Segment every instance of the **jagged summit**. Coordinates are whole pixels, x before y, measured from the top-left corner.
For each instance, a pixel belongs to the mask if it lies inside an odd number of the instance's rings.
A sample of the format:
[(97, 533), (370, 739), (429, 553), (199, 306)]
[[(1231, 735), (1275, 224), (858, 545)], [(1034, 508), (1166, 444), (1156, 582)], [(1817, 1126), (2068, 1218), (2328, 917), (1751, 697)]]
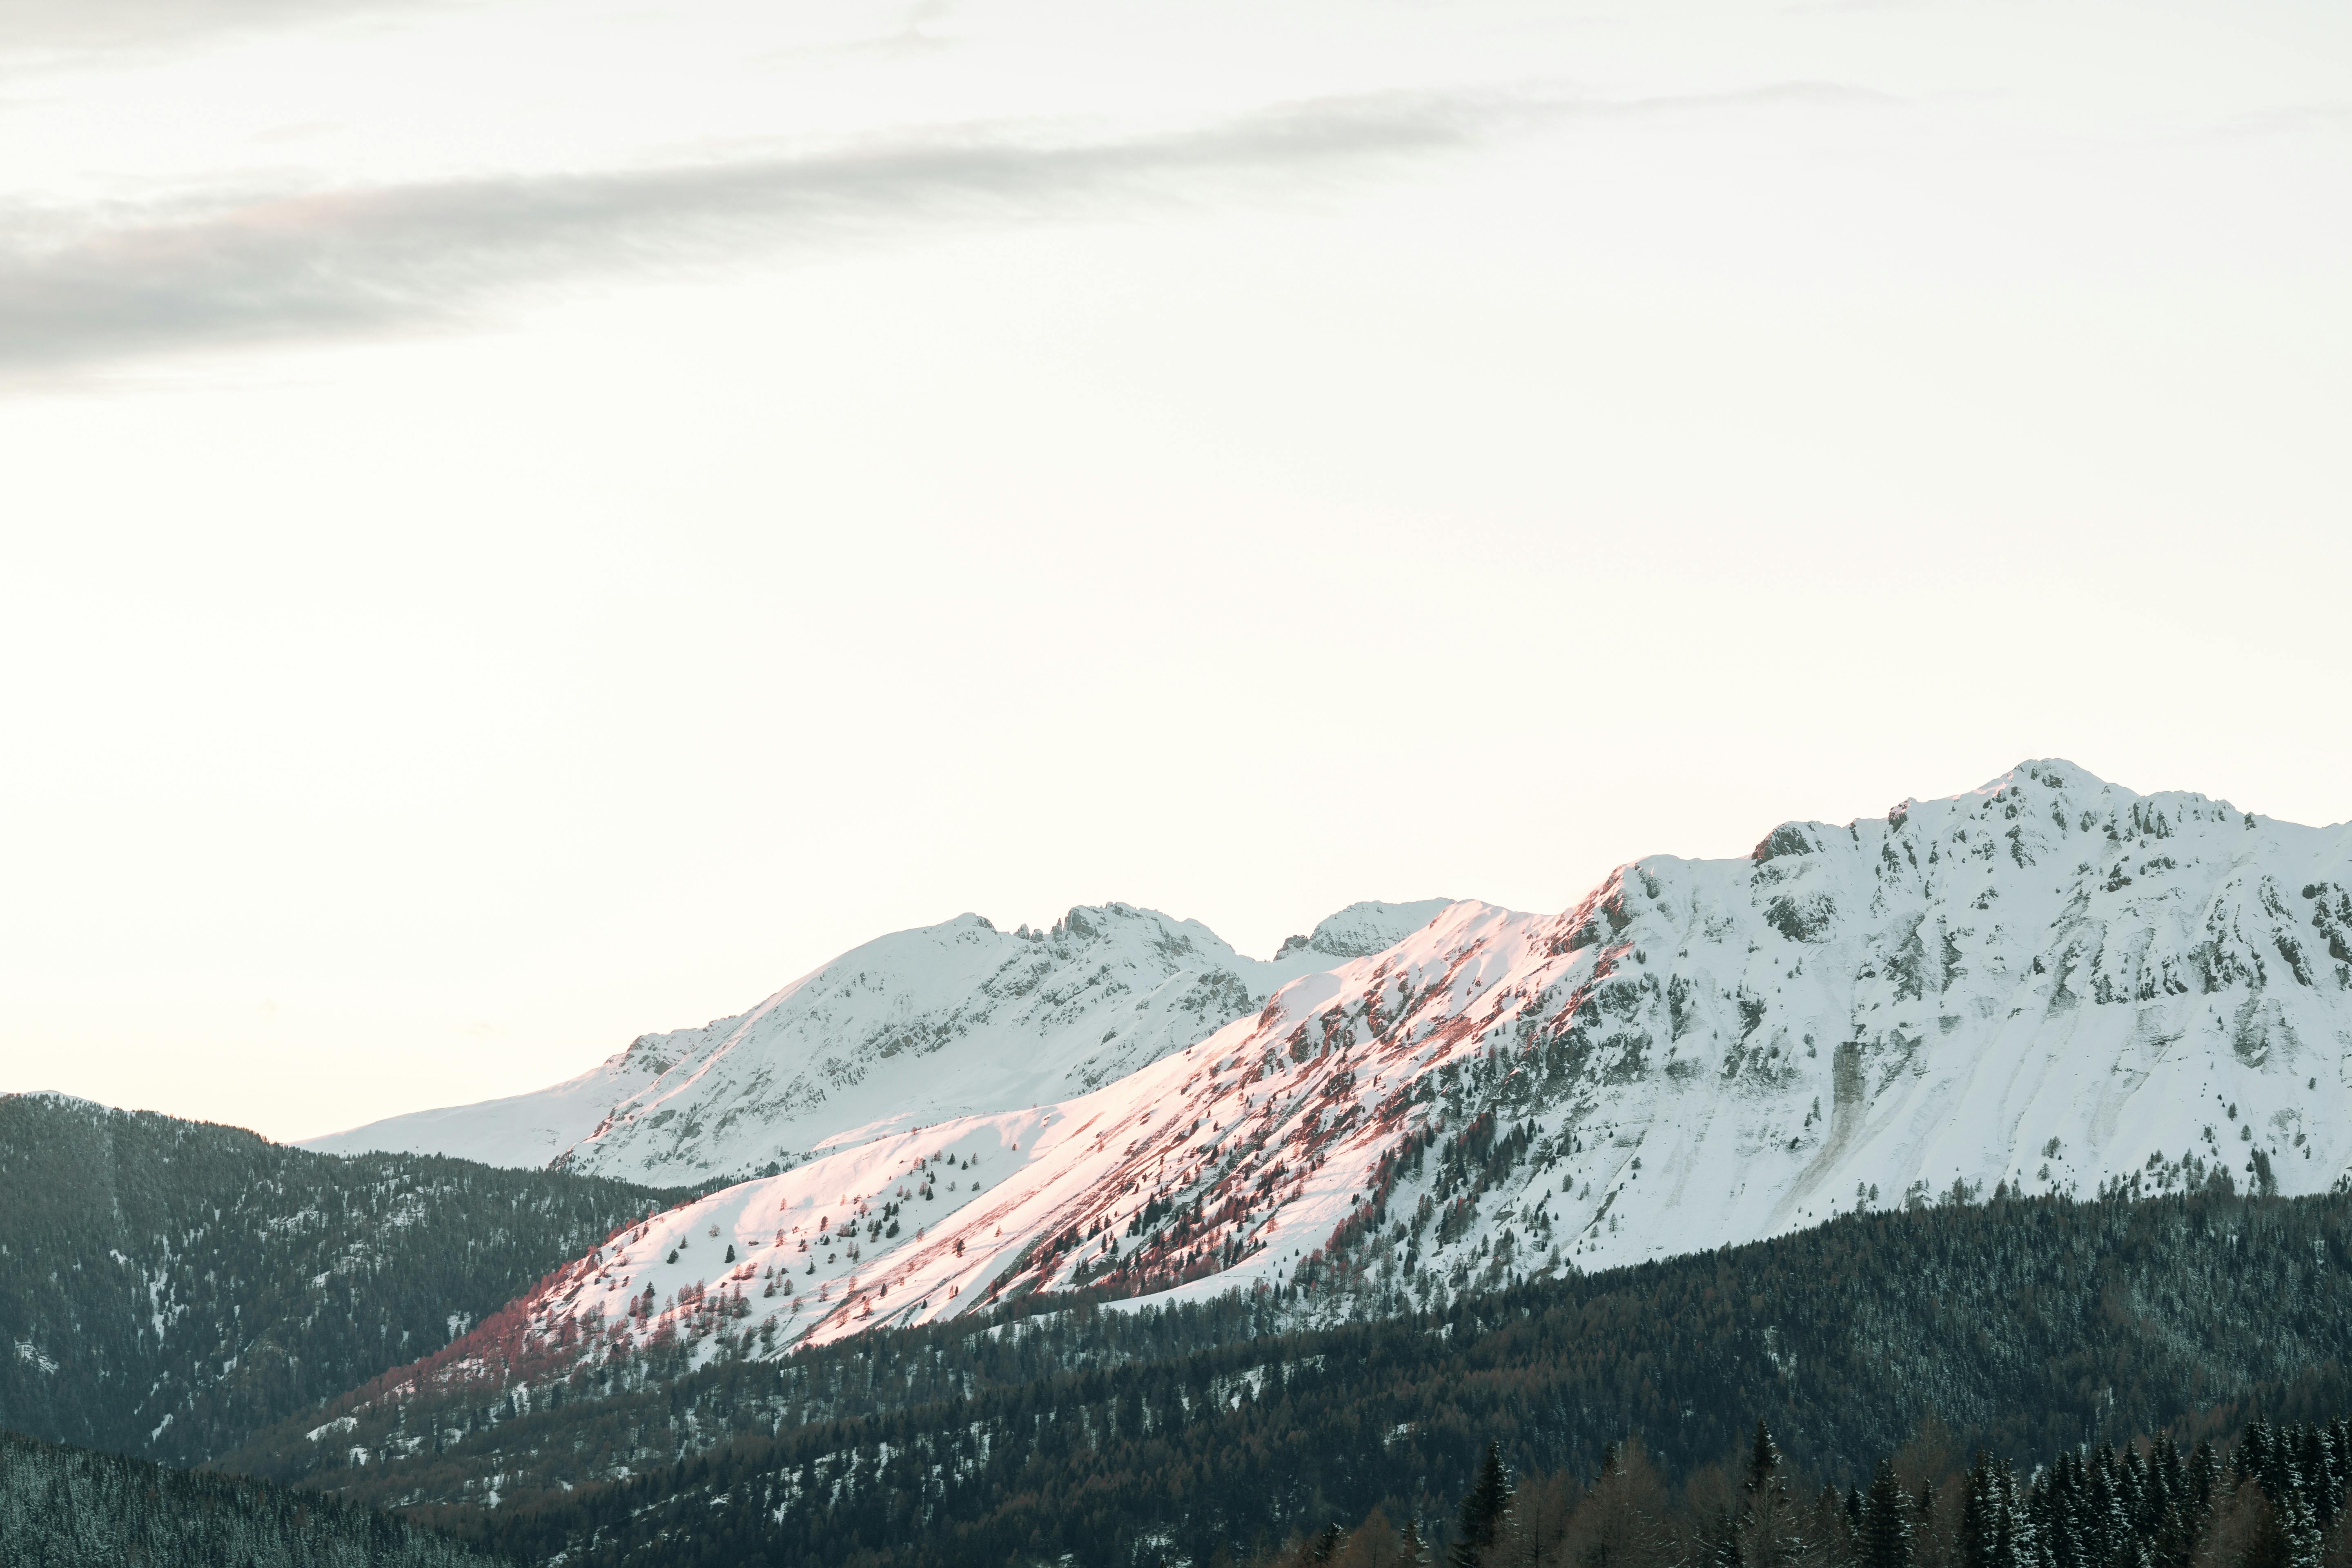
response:
[(1447, 899), (1433, 899), (1402, 903), (1363, 901), (1352, 904), (1319, 922), (1304, 941), (1306, 948), (1328, 957), (1342, 959), (1364, 956), (1381, 952), (1430, 922), (1457, 900)]
[(1308, 942), (1264, 962), (1241, 955), (1203, 924), (1122, 903), (1074, 907), (1048, 930), (1003, 931), (978, 913), (874, 940), (792, 983), (751, 1010), (689, 1029), (643, 1036), (586, 1074), (533, 1094), (404, 1116), (311, 1142), (308, 1147), (341, 1153), (378, 1147), (447, 1152), (509, 1165), (565, 1161), (579, 1169), (672, 1184), (782, 1167), (911, 1126), (1063, 1100), (1110, 1082), (1262, 1006), (1276, 986), (1348, 952), (1385, 948), (1445, 907), (1442, 900), (1404, 904), (1357, 903), (1319, 923)]

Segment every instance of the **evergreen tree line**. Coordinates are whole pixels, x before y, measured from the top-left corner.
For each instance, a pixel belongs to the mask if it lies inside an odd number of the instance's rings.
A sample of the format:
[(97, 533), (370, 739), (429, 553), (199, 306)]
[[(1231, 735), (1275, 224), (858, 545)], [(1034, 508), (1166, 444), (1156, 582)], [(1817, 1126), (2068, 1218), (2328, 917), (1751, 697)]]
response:
[[(1381, 1501), (1440, 1520), (1474, 1480), (1469, 1467), (1488, 1436), (1532, 1468), (1591, 1473), (1612, 1436), (1643, 1432), (1650, 1461), (1670, 1479), (1704, 1468), (1761, 1414), (1810, 1472), (1857, 1483), (1929, 1416), (2012, 1463), (2187, 1421), (2232, 1430), (2250, 1397), (2332, 1408), (2352, 1404), (2341, 1368), (2352, 1364), (2352, 1199), (2267, 1200), (2203, 1194), (2133, 1203), (2033, 1200), (1862, 1215), (1769, 1242), (1468, 1299), (1439, 1312), (1282, 1332), (1279, 1300), (1130, 1315), (1088, 1309), (987, 1328), (957, 1323), (801, 1352), (778, 1363), (742, 1359), (607, 1391), (583, 1368), (574, 1392), (478, 1389), (466, 1406), (421, 1399), (357, 1413), (349, 1442), (371, 1456), (355, 1468), (299, 1436), (251, 1459), (373, 1502), (412, 1505), (519, 1560), (580, 1563), (996, 1564), (1073, 1556), (1090, 1564), (1248, 1558), (1307, 1522), (1356, 1517)], [(407, 1449), (436, 1429), (438, 1449)]]
[(37, 1436), (185, 1464), (212, 1458), (265, 1427), (433, 1350), (623, 1224), (685, 1195), (560, 1173), (501, 1170), (440, 1157), (376, 1154), (344, 1159), (275, 1144), (246, 1131), (44, 1096), (0, 1097), (0, 1426)]
[(1948, 1429), (1932, 1420), (1903, 1449), (1876, 1460), (1866, 1483), (1840, 1488), (1803, 1477), (1760, 1420), (1741, 1450), (1670, 1486), (1637, 1436), (1609, 1446), (1590, 1479), (1562, 1469), (1514, 1480), (1499, 1442), (1490, 1440), (1444, 1542), (1400, 1499), (1378, 1506), (1351, 1531), (1331, 1523), (1258, 1556), (1250, 1568), (2343, 1568), (2352, 1562), (2352, 1423), (2282, 1423), (2256, 1416), (2225, 1453), (2208, 1436), (2185, 1451), (2169, 1430), (2117, 1447), (2105, 1442), (2065, 1449), (2023, 1474), (2010, 1461), (1982, 1449), (1963, 1468)]
[(152, 1463), (0, 1433), (0, 1568), (488, 1568), (488, 1561), (455, 1542), (383, 1512), (246, 1479), (173, 1470)]
[[(1120, 1312), (1033, 1296), (973, 1317), (802, 1350), (778, 1361), (758, 1359), (754, 1339), (721, 1332), (709, 1359), (686, 1341), (646, 1346), (535, 1386), (491, 1381), (449, 1392), (386, 1394), (407, 1372), (400, 1368), (320, 1411), (307, 1410), (257, 1434), (217, 1461), (222, 1468), (290, 1483), (302, 1482), (365, 1496), (384, 1506), (466, 1502), (495, 1474), (502, 1495), (578, 1487), (746, 1436), (824, 1426), (1044, 1384), (1075, 1372), (1165, 1363), (1224, 1346), (1276, 1344), (1297, 1326), (1290, 1306), (1272, 1293), (1234, 1293), (1173, 1309)], [(308, 1440), (323, 1417), (345, 1423), (332, 1445)]]

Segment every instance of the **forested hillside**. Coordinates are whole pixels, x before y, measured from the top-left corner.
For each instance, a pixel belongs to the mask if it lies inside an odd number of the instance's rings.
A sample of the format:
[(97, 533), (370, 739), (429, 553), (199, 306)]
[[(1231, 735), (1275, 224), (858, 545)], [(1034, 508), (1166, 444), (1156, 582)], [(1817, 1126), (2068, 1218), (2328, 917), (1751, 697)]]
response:
[(274, 1144), (245, 1131), (46, 1096), (0, 1097), (0, 1428), (185, 1465), (212, 1458), (257, 1430), (442, 1344), (619, 1224), (680, 1197), (604, 1179), (488, 1168), (439, 1157), (375, 1155), (346, 1160)]
[(381, 1512), (241, 1479), (177, 1471), (142, 1460), (50, 1444), (0, 1431), (0, 1568), (488, 1568), (489, 1561), (446, 1539)]
[(1267, 1331), (1291, 1304), (1266, 1296), (1155, 1313), (1091, 1307), (982, 1329), (964, 1322), (871, 1336), (764, 1363), (714, 1332), (719, 1360), (692, 1373), (677, 1343), (580, 1373), (531, 1399), (497, 1379), (426, 1389), (389, 1377), (364, 1399), (339, 1403), (331, 1441), (284, 1426), (230, 1462), (377, 1502), (457, 1505), (443, 1518), (521, 1559), (601, 1563), (840, 1562), (871, 1552), (913, 1565), (1049, 1560), (1067, 1552), (1088, 1563), (1248, 1555), (1306, 1523), (1356, 1518), (1384, 1499), (1442, 1513), (1466, 1489), (1480, 1446), (1498, 1437), (1516, 1464), (1591, 1473), (1609, 1442), (1635, 1431), (1674, 1477), (1717, 1459), (1762, 1416), (1807, 1469), (1853, 1481), (1932, 1415), (1960, 1442), (2027, 1461), (2080, 1442), (2121, 1437), (2193, 1415), (2224, 1424), (2262, 1394), (2348, 1404), (2338, 1368), (2352, 1361), (2352, 1199), (2246, 1199), (2216, 1192), (2133, 1203), (2017, 1199), (1859, 1216), (1769, 1242), (1470, 1299), (1444, 1311), (1288, 1335)]

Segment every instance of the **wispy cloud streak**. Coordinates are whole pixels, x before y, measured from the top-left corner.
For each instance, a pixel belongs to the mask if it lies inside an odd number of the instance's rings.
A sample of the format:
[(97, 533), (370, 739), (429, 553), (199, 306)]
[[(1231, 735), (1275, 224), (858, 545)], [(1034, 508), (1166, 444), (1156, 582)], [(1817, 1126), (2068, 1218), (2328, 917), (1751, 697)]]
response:
[(0, 212), (0, 373), (37, 374), (206, 346), (386, 331), (449, 322), (518, 288), (604, 274), (709, 266), (914, 224), (1048, 218), (1112, 203), (1234, 192), (1268, 182), (1276, 189), (1455, 150), (1509, 124), (1575, 114), (1648, 113), (1755, 103), (1851, 101), (1874, 95), (1802, 84), (1716, 99), (1600, 104), (1535, 96), (1402, 94), (1309, 101), (1201, 127), (1118, 140), (1068, 143), (982, 129), (879, 146), (621, 171), (513, 175), (98, 210)]
[(1498, 110), (1496, 104), (1418, 97), (1318, 102), (1169, 134), (1072, 145), (976, 132), (895, 145), (621, 171), (478, 178), (157, 206), (0, 214), (0, 368), (57, 368), (210, 344), (390, 328), (449, 320), (516, 286), (620, 270), (709, 265), (792, 242), (819, 242), (911, 223), (1046, 217), (1110, 197), (1149, 198), (1267, 176), (1290, 177), (1459, 146)]

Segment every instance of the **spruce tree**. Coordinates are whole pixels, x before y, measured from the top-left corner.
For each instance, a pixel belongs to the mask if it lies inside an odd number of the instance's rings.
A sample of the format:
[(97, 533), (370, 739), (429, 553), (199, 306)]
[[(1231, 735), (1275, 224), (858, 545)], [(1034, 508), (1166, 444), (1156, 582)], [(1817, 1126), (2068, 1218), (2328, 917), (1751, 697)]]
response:
[(2260, 1479), (2265, 1492), (2275, 1506), (2284, 1507), (2289, 1499), (2300, 1495), (2303, 1490), (2302, 1476), (2294, 1454), (2294, 1444), (2291, 1431), (2282, 1430), (2274, 1434)]
[(1738, 1559), (1745, 1568), (1786, 1568), (1804, 1556), (1805, 1544), (1794, 1504), (1788, 1492), (1781, 1455), (1764, 1421), (1758, 1420), (1741, 1479), (1742, 1496), (1736, 1522)]
[(1995, 1568), (2040, 1568), (2042, 1562), (2026, 1499), (2021, 1495), (2013, 1472), (2005, 1461), (1999, 1463), (1994, 1473), (2000, 1500), (1999, 1531), (1993, 1554)]
[(2086, 1541), (2084, 1555), (2088, 1561), (2103, 1564), (2115, 1559), (2124, 1549), (2129, 1537), (2129, 1519), (2125, 1495), (2119, 1482), (2113, 1451), (2103, 1445), (2095, 1454), (2089, 1468), (2088, 1484), (2082, 1517)]
[(2334, 1504), (2341, 1492), (2335, 1480), (2332, 1444), (2325, 1427), (2315, 1423), (2301, 1427), (2298, 1447), (2298, 1470), (2306, 1489), (2305, 1493), (2323, 1523), (2334, 1514)]
[(2186, 1468), (2186, 1483), (2182, 1500), (2192, 1533), (2200, 1531), (2214, 1504), (2214, 1494), (2220, 1479), (2220, 1464), (2210, 1439), (2200, 1439), (2192, 1453)]
[(1754, 1427), (1742, 1488), (1753, 1500), (1769, 1489), (1778, 1489), (1781, 1457), (1764, 1420), (1759, 1418)]
[(2285, 1539), (2287, 1568), (2320, 1568), (2324, 1544), (2323, 1532), (2315, 1510), (2305, 1498), (2299, 1494), (2288, 1498), (2279, 1510), (2282, 1528)]
[(2001, 1503), (1997, 1493), (1992, 1460), (1989, 1452), (1979, 1449), (1967, 1475), (1957, 1542), (1958, 1568), (2003, 1568), (1995, 1560), (2000, 1533), (1999, 1510)]
[(1883, 1458), (1877, 1465), (1863, 1510), (1861, 1568), (1911, 1568), (1913, 1554), (1912, 1501), (1896, 1479), (1891, 1462)]
[(2258, 1416), (2249, 1423), (2231, 1452), (2230, 1468), (2232, 1488), (2248, 1479), (2260, 1480), (2269, 1467), (2272, 1440), (2272, 1429), (2268, 1422)]
[(1500, 1458), (1498, 1441), (1488, 1441), (1477, 1476), (1461, 1506), (1459, 1535), (1449, 1553), (1449, 1562), (1456, 1568), (1479, 1568), (1485, 1554), (1493, 1544), (1511, 1501), (1511, 1489)]
[(2160, 1436), (2152, 1448), (2146, 1465), (2146, 1490), (2139, 1516), (2136, 1522), (2144, 1533), (2153, 1537), (2179, 1500), (2181, 1489), (2181, 1462), (2179, 1451), (2168, 1434)]

